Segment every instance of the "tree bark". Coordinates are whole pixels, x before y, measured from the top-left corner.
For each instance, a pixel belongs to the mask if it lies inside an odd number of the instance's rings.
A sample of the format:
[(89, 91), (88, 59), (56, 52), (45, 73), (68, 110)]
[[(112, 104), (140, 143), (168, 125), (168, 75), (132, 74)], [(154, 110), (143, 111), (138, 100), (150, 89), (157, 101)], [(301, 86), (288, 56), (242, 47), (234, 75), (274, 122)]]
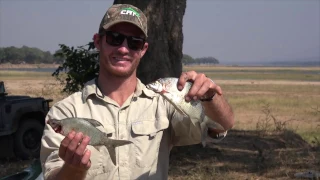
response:
[(178, 77), (182, 71), (182, 55), (183, 35), (182, 28), (183, 18), (186, 7), (186, 0), (146, 0), (148, 1), (140, 0), (114, 0), (114, 4), (131, 4), (142, 10), (145, 14), (148, 20), (148, 37), (147, 41), (149, 44), (148, 50), (142, 59), (138, 68), (137, 75), (140, 80), (146, 84), (159, 78), (166, 77)]

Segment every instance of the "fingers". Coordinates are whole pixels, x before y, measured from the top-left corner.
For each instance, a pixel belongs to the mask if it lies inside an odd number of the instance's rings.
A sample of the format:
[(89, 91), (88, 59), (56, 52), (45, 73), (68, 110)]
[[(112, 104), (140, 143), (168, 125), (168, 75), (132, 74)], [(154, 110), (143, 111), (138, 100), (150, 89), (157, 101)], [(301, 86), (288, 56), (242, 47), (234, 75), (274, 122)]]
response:
[(59, 155), (63, 160), (64, 158), (66, 153), (66, 149), (67, 149), (70, 143), (74, 137), (76, 133), (74, 131), (70, 132), (62, 141), (59, 149)]
[(68, 163), (72, 164), (74, 154), (82, 138), (83, 134), (81, 133), (76, 133), (76, 134), (66, 149), (65, 157), (64, 161)]
[(80, 167), (84, 168), (85, 169), (89, 169), (91, 166), (90, 155), (91, 157), (91, 152), (90, 150), (86, 150), (84, 153), (80, 163)]
[(181, 90), (183, 89), (186, 82), (190, 80), (193, 82), (194, 81), (196, 76), (197, 76), (197, 73), (194, 71), (190, 71), (188, 72), (183, 72), (180, 76), (178, 82), (178, 89)]
[(79, 165), (81, 162), (85, 152), (86, 148), (89, 143), (90, 139), (88, 136), (84, 136), (81, 142), (76, 149), (73, 156), (72, 164), (75, 165)]
[(203, 74), (199, 73), (195, 78), (192, 86), (187, 95), (189, 98), (185, 98), (188, 100), (190, 99), (197, 100), (201, 97), (208, 91), (210, 83), (209, 85), (206, 81), (208, 78)]
[(65, 162), (65, 163), (75, 166), (73, 167), (78, 167), (86, 169), (90, 168), (91, 164), (90, 160), (91, 152), (88, 150), (86, 148), (90, 141), (90, 139), (88, 136), (84, 136), (81, 132), (76, 133), (72, 130), (62, 141), (59, 150), (59, 155)]
[(222, 91), (221, 87), (217, 85), (216, 84), (216, 88), (215, 88), (217, 93), (220, 95), (224, 94), (222, 92)]
[(193, 84), (186, 97), (186, 101), (194, 100), (198, 100), (202, 97), (210, 97), (214, 95), (216, 93), (222, 96), (222, 92), (221, 87), (216, 84), (209, 78), (207, 78), (205, 74), (201, 73), (197, 73), (194, 71), (190, 71), (188, 72), (183, 72), (180, 77), (178, 83), (178, 90), (182, 90), (186, 82), (189, 81), (193, 82)]

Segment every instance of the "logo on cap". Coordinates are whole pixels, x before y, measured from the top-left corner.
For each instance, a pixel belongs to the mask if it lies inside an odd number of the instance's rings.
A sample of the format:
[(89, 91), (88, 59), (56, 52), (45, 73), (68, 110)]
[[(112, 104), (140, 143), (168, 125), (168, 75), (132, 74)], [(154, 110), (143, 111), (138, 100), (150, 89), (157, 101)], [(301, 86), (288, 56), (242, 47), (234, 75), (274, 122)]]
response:
[(125, 8), (121, 10), (120, 14), (130, 15), (140, 17), (140, 15), (137, 11), (132, 8)]

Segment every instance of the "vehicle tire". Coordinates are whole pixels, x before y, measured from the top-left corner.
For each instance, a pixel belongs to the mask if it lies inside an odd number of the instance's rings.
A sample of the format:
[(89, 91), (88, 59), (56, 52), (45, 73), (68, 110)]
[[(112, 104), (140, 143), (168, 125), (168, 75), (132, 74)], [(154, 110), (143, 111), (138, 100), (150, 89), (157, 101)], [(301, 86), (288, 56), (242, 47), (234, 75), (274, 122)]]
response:
[(14, 143), (14, 147), (15, 155), (20, 158), (25, 160), (28, 159), (34, 158), (38, 158), (40, 154), (41, 140), (41, 139), (43, 132), (44, 126), (38, 121), (34, 119), (25, 119), (20, 124), (14, 138), (15, 142)]

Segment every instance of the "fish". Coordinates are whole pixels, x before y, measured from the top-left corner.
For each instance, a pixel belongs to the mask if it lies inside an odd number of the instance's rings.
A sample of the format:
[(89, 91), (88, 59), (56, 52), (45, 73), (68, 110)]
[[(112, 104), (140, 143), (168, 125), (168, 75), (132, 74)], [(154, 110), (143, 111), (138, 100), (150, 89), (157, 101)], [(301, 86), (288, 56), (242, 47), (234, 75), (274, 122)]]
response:
[(202, 105), (200, 100), (192, 100), (189, 102), (185, 101), (185, 97), (194, 83), (187, 81), (184, 87), (181, 91), (177, 89), (178, 78), (170, 77), (166, 78), (161, 78), (147, 84), (146, 87), (147, 88), (154, 91), (154, 92), (159, 94), (171, 104), (175, 107), (176, 110), (184, 116), (190, 118), (194, 125), (199, 121), (202, 134), (201, 135), (201, 139), (203, 147), (207, 146), (206, 145), (206, 141), (208, 132), (208, 127), (219, 130), (226, 131), (220, 124), (212, 120), (207, 116), (206, 116), (204, 112), (204, 108)]
[(116, 165), (116, 157), (115, 148), (119, 146), (128, 145), (126, 144), (130, 144), (133, 142), (126, 140), (117, 140), (108, 138), (107, 134), (101, 131), (96, 127), (100, 126), (104, 126), (98, 121), (93, 119), (85, 118), (66, 118), (61, 120), (51, 119), (47, 121), (47, 124), (49, 124), (55, 132), (61, 134), (65, 136), (67, 136), (72, 130), (76, 132), (81, 132), (85, 135), (89, 136), (90, 140), (89, 145), (95, 146), (106, 146), (113, 164)]

